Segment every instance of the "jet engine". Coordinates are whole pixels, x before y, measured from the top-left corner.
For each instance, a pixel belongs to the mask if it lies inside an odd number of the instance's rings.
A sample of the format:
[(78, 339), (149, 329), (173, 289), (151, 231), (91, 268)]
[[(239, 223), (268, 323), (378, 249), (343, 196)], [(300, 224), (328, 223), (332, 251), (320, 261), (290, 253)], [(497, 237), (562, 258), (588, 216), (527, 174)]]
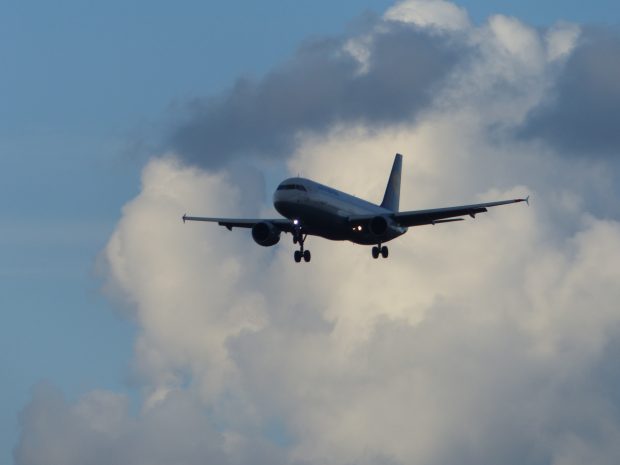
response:
[(384, 236), (388, 230), (389, 226), (388, 220), (383, 216), (376, 216), (370, 220), (369, 225), (369, 231), (374, 235), (378, 237)]
[(254, 225), (251, 231), (253, 240), (258, 244), (265, 247), (272, 246), (278, 243), (280, 239), (281, 231), (275, 226), (269, 222), (261, 222)]

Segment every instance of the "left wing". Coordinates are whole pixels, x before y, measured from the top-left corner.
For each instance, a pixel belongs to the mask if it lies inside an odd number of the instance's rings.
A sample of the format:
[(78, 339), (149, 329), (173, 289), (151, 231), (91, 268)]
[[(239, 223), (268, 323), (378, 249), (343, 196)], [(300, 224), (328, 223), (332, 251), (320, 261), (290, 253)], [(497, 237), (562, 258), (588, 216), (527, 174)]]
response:
[(215, 222), (222, 226), (223, 226), (230, 230), (235, 227), (244, 228), (252, 228), (255, 224), (266, 222), (272, 224), (282, 231), (285, 232), (289, 232), (293, 231), (294, 224), (291, 220), (285, 219), (254, 219), (232, 218), (201, 217), (198, 217), (183, 215), (182, 222), (191, 221)]
[(523, 202), (529, 203), (529, 196), (526, 198), (501, 201), (443, 208), (426, 210), (400, 212), (394, 214), (393, 219), (401, 226), (416, 226), (459, 220), (456, 218), (468, 215), (474, 218), (476, 214), (487, 212), (487, 208), (497, 206)]
[[(500, 201), (434, 209), (411, 211), (398, 212), (384, 215), (394, 220), (400, 226), (404, 227), (417, 226), (458, 221), (465, 219), (460, 217), (469, 215), (473, 218), (476, 214), (487, 212), (487, 208), (497, 206), (525, 202), (529, 205), (529, 196), (525, 198)], [(358, 222), (372, 219), (375, 215), (360, 215), (348, 217), (350, 222)]]

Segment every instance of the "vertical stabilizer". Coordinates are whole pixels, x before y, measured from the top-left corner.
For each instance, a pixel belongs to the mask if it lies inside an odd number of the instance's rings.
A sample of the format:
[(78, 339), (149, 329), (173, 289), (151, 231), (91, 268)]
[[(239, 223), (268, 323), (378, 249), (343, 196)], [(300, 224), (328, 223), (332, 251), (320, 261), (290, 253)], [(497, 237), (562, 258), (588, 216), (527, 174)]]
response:
[(394, 161), (381, 206), (394, 212), (398, 212), (399, 208), (400, 187), (401, 181), (402, 159), (402, 154), (396, 154)]

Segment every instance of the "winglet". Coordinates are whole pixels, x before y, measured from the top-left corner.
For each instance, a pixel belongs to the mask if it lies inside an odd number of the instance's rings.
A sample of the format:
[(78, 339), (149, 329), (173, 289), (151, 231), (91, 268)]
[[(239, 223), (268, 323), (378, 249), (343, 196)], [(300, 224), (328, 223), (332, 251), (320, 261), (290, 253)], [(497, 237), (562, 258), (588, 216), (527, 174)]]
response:
[(512, 202), (518, 203), (519, 202), (525, 202), (529, 207), (529, 200), (530, 196), (528, 195), (527, 197), (523, 198), (516, 199)]

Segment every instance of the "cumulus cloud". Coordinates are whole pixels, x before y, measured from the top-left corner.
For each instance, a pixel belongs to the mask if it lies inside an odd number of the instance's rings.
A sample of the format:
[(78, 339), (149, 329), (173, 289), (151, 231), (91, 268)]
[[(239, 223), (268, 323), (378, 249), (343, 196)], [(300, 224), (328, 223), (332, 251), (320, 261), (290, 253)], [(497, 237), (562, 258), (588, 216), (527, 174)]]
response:
[[(369, 67), (363, 70), (341, 40), (338, 47), (351, 58), (351, 81), (374, 75), (374, 67), (390, 60), (391, 48), (376, 48), (382, 37), (419, 38), (432, 49), (428, 37), (463, 41), (467, 54), (449, 66), (421, 111), (394, 113), (378, 127), (355, 112), (323, 115), (320, 130), (300, 131), (289, 142), (288, 169), (378, 202), (395, 152), (404, 152), (401, 208), (412, 209), (533, 194), (533, 206), (503, 206), (464, 223), (415, 228), (392, 244), (389, 260), (372, 260), (366, 247), (309, 238), (314, 260), (309, 264), (294, 265), (290, 235), (274, 248), (256, 247), (247, 231), (179, 222), (184, 211), (213, 215), (245, 214), (239, 209), (272, 216), (262, 198), (262, 182), (239, 183), (234, 170), (189, 158), (186, 154), (153, 158), (144, 169), (140, 194), (127, 205), (102, 257), (107, 267), (107, 290), (125, 301), (140, 329), (134, 362), (145, 387), (142, 408), (132, 414), (123, 395), (98, 390), (71, 404), (50, 387), (38, 388), (22, 417), (22, 435), (15, 454), (17, 464), (98, 463), (103, 453), (120, 463), (443, 464), (616, 464), (620, 456), (620, 403), (616, 362), (620, 340), (619, 288), (620, 228), (604, 187), (614, 180), (613, 166), (600, 159), (565, 157), (550, 144), (514, 135), (562, 78), (562, 72), (579, 51), (577, 26), (561, 24), (541, 32), (513, 18), (494, 16), (481, 26), (444, 27), (438, 35), (438, 24), (452, 24), (462, 10), (446, 2), (413, 1), (389, 11), (408, 11), (404, 21), (385, 20), (382, 27), (399, 31), (374, 30), (357, 43)], [(255, 92), (239, 102), (255, 102)], [(278, 126), (265, 136), (278, 138)]]

